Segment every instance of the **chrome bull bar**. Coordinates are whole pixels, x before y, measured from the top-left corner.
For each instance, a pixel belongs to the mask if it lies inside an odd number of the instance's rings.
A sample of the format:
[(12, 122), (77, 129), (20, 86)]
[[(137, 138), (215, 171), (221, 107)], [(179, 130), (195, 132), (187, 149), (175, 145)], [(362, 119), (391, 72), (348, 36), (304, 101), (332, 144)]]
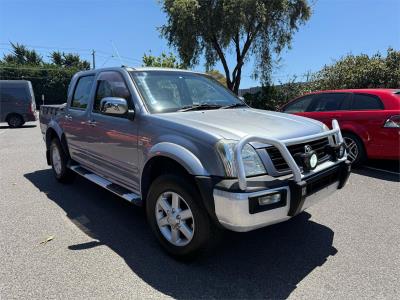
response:
[(259, 136), (252, 136), (252, 135), (243, 137), (236, 145), (234, 149), (235, 163), (238, 176), (239, 189), (246, 190), (247, 184), (245, 169), (244, 164), (242, 158), (242, 153), (243, 147), (247, 144), (251, 142), (255, 142), (264, 143), (276, 147), (279, 151), (291, 170), (292, 171), (295, 182), (299, 182), (302, 180), (303, 176), (300, 169), (287, 147), (288, 146), (300, 143), (311, 141), (319, 138), (331, 136), (336, 136), (335, 142), (339, 144), (343, 142), (343, 137), (342, 137), (339, 125), (336, 119), (332, 119), (332, 130), (327, 131), (316, 134), (303, 137), (296, 138), (283, 140), (277, 140), (277, 139)]

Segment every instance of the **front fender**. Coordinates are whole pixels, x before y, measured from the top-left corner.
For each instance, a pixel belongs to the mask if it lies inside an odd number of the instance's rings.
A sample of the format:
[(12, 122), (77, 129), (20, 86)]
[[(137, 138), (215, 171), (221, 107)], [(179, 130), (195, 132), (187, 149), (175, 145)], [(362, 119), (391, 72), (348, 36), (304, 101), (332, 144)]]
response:
[(165, 142), (160, 142), (152, 147), (149, 152), (145, 165), (150, 159), (156, 156), (164, 156), (174, 160), (185, 168), (189, 174), (199, 176), (205, 176), (209, 175), (207, 171), (199, 159), (192, 152), (185, 148), (179, 145), (173, 143)]

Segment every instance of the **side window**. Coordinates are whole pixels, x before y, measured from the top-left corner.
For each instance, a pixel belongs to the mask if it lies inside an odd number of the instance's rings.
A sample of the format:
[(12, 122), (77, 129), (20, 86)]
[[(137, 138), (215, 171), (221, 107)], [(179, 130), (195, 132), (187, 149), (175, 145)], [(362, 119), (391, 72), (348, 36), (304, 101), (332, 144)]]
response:
[(0, 100), (6, 102), (8, 102), (25, 101), (29, 99), (29, 97), (25, 88), (26, 87), (21, 86), (17, 86), (15, 87), (1, 87), (0, 90)]
[(384, 108), (380, 98), (374, 95), (364, 94), (354, 94), (353, 99), (353, 101), (351, 107), (352, 110), (379, 110)]
[(317, 112), (330, 111), (334, 111), (343, 110), (347, 104), (349, 98), (350, 98), (351, 94), (347, 93), (324, 93), (318, 95), (313, 103), (310, 108), (311, 111)]
[(293, 102), (289, 104), (284, 108), (284, 112), (287, 113), (305, 112), (308, 111), (308, 108), (310, 104), (314, 97), (313, 95), (308, 95), (296, 100)]
[(93, 84), (94, 80), (94, 76), (93, 75), (91, 76), (86, 76), (79, 78), (75, 89), (71, 104), (71, 107), (74, 108), (86, 109), (90, 98), (90, 94)]
[(125, 83), (124, 79), (120, 73), (111, 71), (106, 72), (101, 72), (97, 80), (97, 86), (95, 98), (93, 105), (93, 112), (100, 112), (100, 103), (103, 98), (108, 97), (114, 97), (123, 98), (128, 101), (128, 105), (131, 109), (131, 96), (128, 88)]

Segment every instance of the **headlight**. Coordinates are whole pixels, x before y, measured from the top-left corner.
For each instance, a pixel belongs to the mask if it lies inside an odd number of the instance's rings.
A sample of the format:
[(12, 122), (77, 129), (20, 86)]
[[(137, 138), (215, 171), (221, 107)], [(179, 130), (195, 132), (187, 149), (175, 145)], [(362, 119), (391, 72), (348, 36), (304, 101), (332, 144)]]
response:
[[(237, 177), (236, 163), (234, 156), (234, 148), (237, 142), (236, 141), (222, 140), (217, 143), (216, 148), (219, 155), (223, 163), (227, 177)], [(242, 153), (242, 157), (244, 165), (246, 176), (253, 176), (257, 175), (266, 174), (266, 171), (262, 162), (259, 156), (255, 150), (251, 145), (248, 144), (243, 147)]]

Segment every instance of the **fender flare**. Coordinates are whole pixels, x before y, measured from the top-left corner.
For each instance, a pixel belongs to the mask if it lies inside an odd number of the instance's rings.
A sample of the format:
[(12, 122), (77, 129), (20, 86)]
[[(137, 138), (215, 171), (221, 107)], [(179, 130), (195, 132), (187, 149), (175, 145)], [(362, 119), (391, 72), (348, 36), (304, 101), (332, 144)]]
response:
[(50, 130), (55, 132), (58, 138), (63, 149), (68, 156), (69, 157), (70, 156), (68, 147), (64, 132), (63, 131), (59, 124), (55, 121), (51, 119), (46, 130), (45, 140), (46, 146), (46, 156), (48, 164), (50, 165), (49, 154), (49, 148), (51, 140), (49, 140), (49, 134)]
[(186, 148), (177, 144), (172, 143), (168, 142), (160, 142), (152, 147), (148, 153), (148, 156), (146, 162), (143, 167), (143, 171), (148, 163), (153, 157), (162, 156), (167, 157), (174, 160), (186, 169), (189, 174), (197, 176), (207, 176), (209, 175), (207, 171), (204, 167), (200, 160), (190, 151)]

